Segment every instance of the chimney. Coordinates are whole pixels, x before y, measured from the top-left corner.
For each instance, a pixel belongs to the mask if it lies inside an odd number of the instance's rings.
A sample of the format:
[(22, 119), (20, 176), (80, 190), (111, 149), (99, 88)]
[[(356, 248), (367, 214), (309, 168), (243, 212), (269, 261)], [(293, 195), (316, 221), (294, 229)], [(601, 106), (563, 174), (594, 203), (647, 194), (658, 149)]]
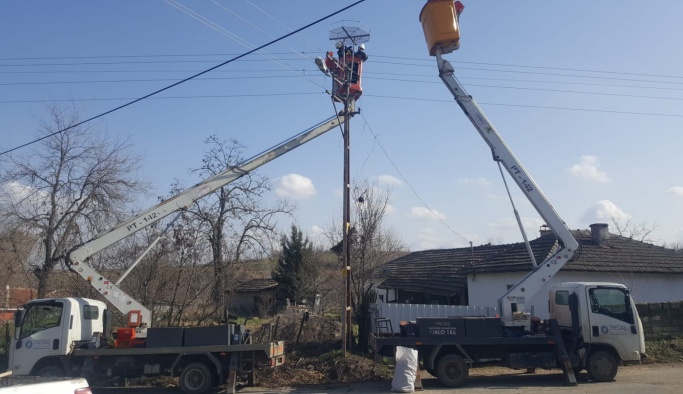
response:
[(551, 234), (552, 234), (552, 232), (547, 224), (544, 224), (540, 226), (540, 230), (539, 230), (541, 238), (542, 237)]
[(603, 223), (590, 224), (591, 232), (591, 237), (593, 242), (599, 245), (603, 243), (609, 241), (610, 235), (608, 228), (608, 224)]

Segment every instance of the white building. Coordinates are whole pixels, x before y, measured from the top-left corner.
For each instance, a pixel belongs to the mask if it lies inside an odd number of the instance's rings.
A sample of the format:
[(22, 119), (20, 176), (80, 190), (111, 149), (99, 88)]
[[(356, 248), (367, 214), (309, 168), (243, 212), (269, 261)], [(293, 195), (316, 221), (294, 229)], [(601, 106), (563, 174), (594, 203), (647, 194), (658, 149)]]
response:
[[(455, 305), (498, 307), (498, 297), (533, 269), (526, 246), (522, 243), (503, 245), (486, 245), (470, 248), (435, 250), (412, 253), (388, 263), (390, 275), (379, 287), (379, 301), (409, 303), (445, 303)], [(555, 275), (544, 288), (528, 300), (526, 306), (533, 309), (533, 314), (542, 318), (548, 317), (548, 287), (555, 283), (579, 281), (622, 283), (628, 287), (636, 303), (662, 302), (683, 300), (683, 250), (669, 249), (609, 233), (607, 224), (591, 224), (591, 230), (577, 230), (573, 231), (580, 244), (580, 248), (572, 260)], [(557, 248), (557, 239), (551, 232), (543, 232), (540, 237), (530, 242), (536, 260), (539, 264)]]

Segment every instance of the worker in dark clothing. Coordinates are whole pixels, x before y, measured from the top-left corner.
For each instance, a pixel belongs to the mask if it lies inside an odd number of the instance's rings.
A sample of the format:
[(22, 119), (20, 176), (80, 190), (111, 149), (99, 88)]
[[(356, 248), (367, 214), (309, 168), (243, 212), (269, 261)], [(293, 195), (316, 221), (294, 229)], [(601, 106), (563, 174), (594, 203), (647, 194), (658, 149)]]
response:
[(368, 56), (365, 52), (365, 45), (361, 43), (358, 47), (358, 51), (354, 55), (358, 57), (363, 61), (367, 60)]

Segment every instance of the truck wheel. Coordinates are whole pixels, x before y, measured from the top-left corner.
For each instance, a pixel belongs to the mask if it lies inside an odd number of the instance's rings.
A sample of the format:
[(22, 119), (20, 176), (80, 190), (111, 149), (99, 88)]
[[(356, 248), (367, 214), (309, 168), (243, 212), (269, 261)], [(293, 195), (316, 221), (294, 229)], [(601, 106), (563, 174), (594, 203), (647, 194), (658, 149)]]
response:
[(196, 362), (188, 365), (182, 370), (179, 381), (181, 390), (188, 394), (198, 394), (206, 392), (213, 382), (213, 377), (209, 368), (204, 363)]
[(618, 365), (617, 360), (613, 354), (607, 351), (598, 350), (591, 353), (586, 363), (586, 369), (590, 377), (597, 382), (605, 382), (614, 380), (617, 373)]
[(36, 376), (47, 377), (64, 377), (65, 373), (63, 369), (59, 366), (55, 365), (48, 365), (41, 368), (37, 371)]
[(459, 356), (452, 354), (447, 354), (440, 358), (437, 364), (436, 375), (439, 381), (447, 387), (458, 387), (465, 383), (468, 377), (468, 367), (465, 361)]

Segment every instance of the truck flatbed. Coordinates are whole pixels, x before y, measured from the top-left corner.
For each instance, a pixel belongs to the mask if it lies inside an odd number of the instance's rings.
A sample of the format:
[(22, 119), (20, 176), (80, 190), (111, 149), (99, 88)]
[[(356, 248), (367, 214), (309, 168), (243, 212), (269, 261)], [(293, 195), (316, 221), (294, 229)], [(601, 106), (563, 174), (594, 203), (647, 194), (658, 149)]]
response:
[(225, 345), (195, 346), (180, 347), (128, 348), (110, 348), (88, 349), (74, 349), (73, 355), (78, 357), (101, 356), (127, 356), (185, 354), (227, 353), (244, 352), (263, 352), (269, 357), (276, 357), (284, 354), (284, 341), (253, 344)]

